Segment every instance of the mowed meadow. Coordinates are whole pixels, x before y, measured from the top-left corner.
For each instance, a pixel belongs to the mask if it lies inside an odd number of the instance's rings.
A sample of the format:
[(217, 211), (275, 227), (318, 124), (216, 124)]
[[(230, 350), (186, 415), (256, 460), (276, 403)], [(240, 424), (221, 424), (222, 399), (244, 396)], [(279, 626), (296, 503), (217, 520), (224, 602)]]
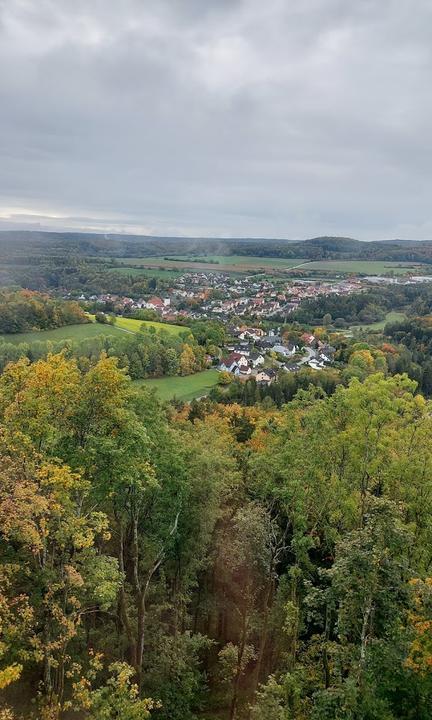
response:
[(158, 397), (161, 401), (167, 401), (175, 399), (186, 402), (197, 398), (206, 396), (211, 389), (218, 383), (219, 373), (214, 369), (210, 369), (187, 376), (175, 376), (138, 380), (133, 383), (135, 387), (145, 387), (155, 390)]
[(93, 321), (86, 323), (74, 325), (70, 325), (48, 330), (36, 330), (31, 332), (8, 334), (4, 334), (0, 335), (0, 341), (16, 344), (51, 341), (74, 340), (78, 341), (102, 335), (110, 336), (117, 335), (121, 333), (138, 333), (142, 325), (152, 327), (157, 331), (163, 330), (171, 334), (179, 335), (181, 333), (187, 331), (186, 327), (153, 321), (143, 321), (129, 318), (117, 317), (114, 325), (108, 324), (97, 323)]
[(135, 333), (138, 332), (143, 325), (149, 328), (153, 328), (157, 331), (165, 331), (170, 334), (177, 335), (188, 331), (188, 328), (180, 325), (173, 325), (166, 323), (155, 321), (145, 321), (123, 317), (116, 317), (114, 326), (118, 329), (124, 330)]

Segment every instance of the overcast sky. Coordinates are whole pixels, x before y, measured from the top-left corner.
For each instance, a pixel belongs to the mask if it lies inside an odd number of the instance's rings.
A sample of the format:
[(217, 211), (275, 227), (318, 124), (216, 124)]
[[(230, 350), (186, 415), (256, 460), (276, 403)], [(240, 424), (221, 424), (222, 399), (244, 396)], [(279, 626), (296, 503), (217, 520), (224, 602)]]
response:
[(432, 240), (432, 0), (149, 0), (0, 0), (0, 226), (84, 229), (161, 234), (303, 238), (323, 234), (347, 235), (364, 239), (399, 237)]

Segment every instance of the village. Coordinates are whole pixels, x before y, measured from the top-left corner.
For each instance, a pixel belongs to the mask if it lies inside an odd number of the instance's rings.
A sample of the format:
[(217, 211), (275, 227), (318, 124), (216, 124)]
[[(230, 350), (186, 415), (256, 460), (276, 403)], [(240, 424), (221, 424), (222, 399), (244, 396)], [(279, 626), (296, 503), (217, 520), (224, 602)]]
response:
[(136, 299), (108, 294), (92, 295), (86, 298), (83, 293), (78, 299), (108, 308), (110, 312), (126, 316), (139, 313), (167, 323), (185, 320), (216, 320), (225, 323), (229, 342), (218, 350), (220, 355), (208, 358), (209, 364), (225, 375), (227, 383), (234, 377), (240, 380), (255, 379), (257, 383), (268, 385), (275, 381), (279, 372), (296, 372), (304, 366), (318, 371), (333, 364), (335, 349), (306, 331), (294, 343), (282, 336), (279, 323), (284, 324), (305, 299), (331, 294), (342, 295), (360, 292), (366, 284), (355, 277), (335, 282), (325, 281), (288, 280), (284, 278), (234, 277), (227, 274), (211, 272), (196, 272), (183, 274), (161, 294)]
[(203, 319), (217, 319), (223, 322), (228, 322), (233, 318), (279, 319), (287, 320), (291, 314), (297, 310), (303, 300), (324, 295), (345, 295), (361, 291), (367, 283), (357, 278), (349, 278), (335, 281), (291, 279), (272, 277), (249, 276), (237, 277), (224, 273), (210, 272), (188, 272), (175, 280), (159, 294), (135, 299), (108, 293), (86, 296), (83, 292), (78, 299), (105, 304), (109, 303), (113, 311), (120, 314), (143, 310), (154, 311), (163, 321), (174, 322), (180, 318)]
[(335, 348), (323, 342), (310, 333), (302, 333), (297, 343), (286, 340), (279, 334), (280, 328), (272, 329), (266, 332), (260, 328), (242, 326), (228, 327), (230, 335), (235, 338), (235, 342), (226, 346), (228, 354), (220, 359), (218, 370), (241, 379), (255, 378), (256, 382), (268, 385), (275, 381), (279, 371), (297, 372), (303, 364), (315, 370), (323, 369), (334, 361)]

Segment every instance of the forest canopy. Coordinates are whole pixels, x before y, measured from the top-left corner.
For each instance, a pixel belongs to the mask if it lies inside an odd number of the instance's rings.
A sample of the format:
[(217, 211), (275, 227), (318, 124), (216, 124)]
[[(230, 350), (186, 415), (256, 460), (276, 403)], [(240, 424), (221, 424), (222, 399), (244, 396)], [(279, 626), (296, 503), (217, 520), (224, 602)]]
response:
[(0, 333), (18, 333), (33, 330), (46, 330), (68, 325), (89, 322), (87, 316), (77, 302), (56, 299), (42, 293), (25, 290), (12, 291), (6, 290), (0, 290)]
[(9, 365), (0, 378), (0, 621), (2, 629), (0, 673), (3, 701), (18, 713), (44, 718), (77, 717), (83, 712), (92, 718), (157, 718), (171, 720), (251, 717), (255, 720), (359, 718), (422, 720), (429, 718), (432, 700), (431, 647), (432, 480), (431, 407), (405, 374), (387, 378), (378, 373), (336, 388), (329, 398), (318, 388), (301, 389), (283, 409), (211, 404), (194, 418), (187, 408), (167, 413), (146, 389), (137, 393), (115, 359), (104, 356), (86, 368), (59, 353), (30, 364), (24, 359)]

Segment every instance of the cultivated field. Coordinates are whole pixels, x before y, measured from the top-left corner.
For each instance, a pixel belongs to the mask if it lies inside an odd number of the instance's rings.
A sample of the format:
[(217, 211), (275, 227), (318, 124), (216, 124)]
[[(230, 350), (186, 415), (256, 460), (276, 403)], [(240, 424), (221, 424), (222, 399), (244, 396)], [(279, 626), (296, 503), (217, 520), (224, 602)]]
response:
[(301, 258), (286, 259), (280, 258), (271, 258), (248, 256), (219, 256), (215, 255), (206, 257), (202, 256), (198, 257), (170, 255), (168, 260), (161, 257), (123, 258), (117, 258), (117, 260), (126, 266), (136, 267), (140, 265), (146, 268), (159, 268), (163, 267), (172, 270), (201, 270), (225, 272), (244, 272), (261, 270), (266, 271), (273, 269), (278, 270), (289, 269), (302, 264), (306, 261)]
[[(308, 262), (302, 269), (306, 271), (324, 271), (348, 274), (351, 273), (357, 273), (367, 275), (384, 275), (392, 272), (395, 274), (406, 274), (407, 272), (422, 273), (428, 273), (428, 266), (404, 262), (373, 261), (353, 260), (324, 260), (320, 261)], [(429, 265), (429, 273), (432, 269)]]
[(188, 376), (181, 377), (179, 376), (166, 377), (162, 378), (138, 380), (134, 382), (135, 387), (144, 386), (156, 389), (158, 397), (163, 401), (171, 400), (175, 397), (179, 400), (188, 401), (198, 397), (205, 396), (213, 386), (217, 384), (219, 374), (216, 370), (210, 369)]
[(229, 256), (217, 255), (201, 256), (171, 255), (166, 257), (116, 258), (125, 267), (117, 268), (118, 272), (137, 274), (141, 273), (150, 274), (157, 274), (161, 277), (168, 277), (165, 273), (176, 273), (190, 270), (201, 271), (212, 271), (242, 273), (262, 271), (268, 274), (273, 270), (278, 272), (297, 269), (307, 272), (312, 271), (347, 274), (378, 275), (384, 275), (392, 272), (397, 275), (412, 272), (419, 274), (427, 274), (432, 271), (432, 267), (408, 262), (373, 261), (361, 260), (333, 260), (309, 261), (303, 258), (295, 258), (291, 259), (233, 255)]
[(301, 258), (291, 258), (293, 259), (254, 256), (245, 256), (235, 255), (225, 256), (221, 255), (197, 256), (178, 255), (168, 256), (175, 261), (193, 262), (194, 261), (206, 264), (210, 263), (227, 266), (236, 266), (245, 265), (256, 267), (269, 267), (279, 269), (290, 268), (307, 261)]

